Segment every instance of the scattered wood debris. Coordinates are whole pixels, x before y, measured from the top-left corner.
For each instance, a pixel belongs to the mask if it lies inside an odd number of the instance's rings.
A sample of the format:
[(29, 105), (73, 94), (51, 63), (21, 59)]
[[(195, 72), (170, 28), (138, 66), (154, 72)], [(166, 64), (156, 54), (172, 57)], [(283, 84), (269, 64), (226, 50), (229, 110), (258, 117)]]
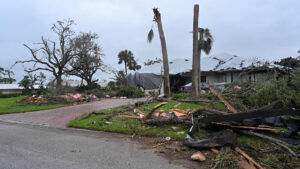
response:
[(163, 102), (159, 104), (154, 107), (149, 113), (146, 117), (146, 119), (148, 119), (152, 118), (152, 113), (153, 115), (154, 111), (163, 106), (167, 104), (169, 102)]
[(219, 154), (219, 150), (218, 150), (215, 148), (211, 148), (209, 149), (217, 155)]
[(206, 83), (212, 93), (213, 93), (226, 105), (228, 109), (234, 113), (238, 113), (238, 111), (230, 104), (229, 103), (229, 102), (224, 99), (221, 94), (214, 89), (209, 83)]
[(197, 161), (205, 161), (206, 160), (206, 156), (205, 158), (204, 154), (199, 151), (197, 152), (193, 154), (192, 153), (191, 159)]
[[(168, 111), (162, 110), (156, 111), (161, 107), (167, 104), (167, 102), (163, 102), (157, 105), (146, 114), (137, 108), (133, 108), (135, 115), (119, 114), (115, 117), (123, 117), (137, 119), (141, 120), (142, 123), (152, 125), (168, 125), (172, 124), (177, 125), (192, 125), (192, 126), (187, 136), (183, 141), (183, 145), (186, 146), (198, 149), (204, 148), (208, 148), (217, 155), (221, 152), (215, 147), (221, 147), (227, 145), (234, 147), (234, 150), (240, 153), (243, 157), (249, 161), (241, 160), (243, 166), (248, 166), (250, 169), (255, 167), (262, 169), (262, 166), (238, 147), (237, 134), (233, 132), (233, 130), (240, 133), (260, 137), (279, 145), (295, 157), (300, 157), (294, 152), (282, 141), (275, 138), (258, 133), (252, 131), (266, 131), (276, 133), (282, 133), (282, 131), (267, 125), (261, 126), (247, 126), (247, 122), (257, 118), (260, 119), (270, 117), (287, 115), (296, 116), (300, 116), (300, 109), (272, 109), (277, 102), (275, 102), (261, 108), (257, 109), (238, 113), (235, 108), (228, 103), (217, 91), (210, 87), (212, 92), (215, 93), (218, 97), (227, 107), (232, 113), (230, 113), (218, 110), (205, 108), (200, 108), (192, 111), (188, 109), (183, 110), (178, 108), (181, 103), (177, 103), (173, 108)], [(208, 136), (199, 138), (197, 137), (193, 137), (193, 133), (203, 127), (214, 127), (226, 129), (221, 131), (213, 133)], [(195, 153), (191, 156), (191, 160), (204, 161), (207, 159), (200, 151)], [(161, 146), (165, 144), (159, 144), (153, 147)], [(216, 163), (215, 168), (220, 164)], [(173, 130), (177, 129), (173, 125)], [(184, 134), (184, 131), (179, 133)]]
[(174, 108), (176, 108), (180, 105), (182, 104), (180, 103), (176, 103), (178, 104), (174, 105)]

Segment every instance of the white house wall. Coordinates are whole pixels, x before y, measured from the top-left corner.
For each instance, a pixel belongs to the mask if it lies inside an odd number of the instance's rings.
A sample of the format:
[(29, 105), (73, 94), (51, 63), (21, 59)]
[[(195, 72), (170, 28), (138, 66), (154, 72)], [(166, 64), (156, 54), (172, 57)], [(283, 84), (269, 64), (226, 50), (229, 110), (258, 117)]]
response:
[(232, 73), (233, 82), (237, 82), (239, 83), (244, 82), (248, 82), (250, 81), (249, 77), (251, 76), (251, 82), (255, 82), (264, 81), (270, 79), (274, 79), (274, 74), (270, 72), (251, 72), (251, 74), (247, 73), (240, 74), (240, 72), (223, 72), (225, 73), (216, 74), (212, 74), (206, 75), (206, 82), (209, 82), (210, 84), (217, 83), (231, 83), (231, 75)]

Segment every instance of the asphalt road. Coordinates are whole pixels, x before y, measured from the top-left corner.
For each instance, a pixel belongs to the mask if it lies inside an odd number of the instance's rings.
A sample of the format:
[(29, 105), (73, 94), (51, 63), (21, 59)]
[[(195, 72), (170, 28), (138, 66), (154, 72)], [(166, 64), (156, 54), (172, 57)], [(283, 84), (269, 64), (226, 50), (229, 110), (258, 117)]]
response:
[(66, 127), (69, 121), (70, 121), (77, 117), (86, 112), (98, 111), (102, 109), (104, 109), (121, 106), (122, 105), (132, 104), (139, 101), (145, 101), (149, 98), (138, 98), (136, 99), (101, 99), (100, 101), (96, 101), (72, 106), (68, 106), (60, 108), (45, 110), (31, 112), (21, 113), (8, 114), (0, 115), (0, 120), (5, 120), (21, 122), (33, 124), (39, 124), (52, 126), (59, 127)]
[(165, 159), (156, 155), (153, 150), (149, 150), (141, 149), (139, 143), (130, 140), (127, 136), (109, 133), (83, 130), (77, 129), (70, 129), (58, 128), (35, 125), (0, 122), (0, 169), (120, 169), (152, 169), (183, 168), (171, 164)]

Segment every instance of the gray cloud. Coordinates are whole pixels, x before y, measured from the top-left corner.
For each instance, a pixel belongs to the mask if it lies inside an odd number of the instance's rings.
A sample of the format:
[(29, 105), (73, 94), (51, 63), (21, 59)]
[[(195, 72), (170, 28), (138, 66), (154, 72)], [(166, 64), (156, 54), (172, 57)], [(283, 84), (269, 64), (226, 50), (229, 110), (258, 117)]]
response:
[[(164, 0), (144, 1), (132, 0), (128, 1), (114, 0), (45, 0), (41, 1), (37, 0), (13, 0), (2, 2), (0, 9), (1, 30), (0, 33), (0, 62), (1, 66), (8, 67), (17, 60), (29, 58), (30, 54), (22, 45), (23, 43), (30, 44), (35, 42), (39, 42), (42, 35), (51, 39), (56, 39), (55, 35), (51, 32), (50, 27), (56, 21), (70, 18), (75, 20), (77, 24), (74, 28), (77, 31), (89, 31), (98, 33), (100, 38), (99, 41), (105, 53), (104, 62), (122, 70), (123, 66), (117, 65), (117, 56), (118, 52), (124, 49), (132, 50), (135, 55), (141, 63), (149, 58), (161, 57), (161, 52), (159, 38), (154, 24), (155, 36), (153, 43), (148, 44), (146, 40), (146, 36), (153, 23), (152, 24), (153, 15), (151, 9), (154, 7), (159, 7), (162, 17), (163, 25), (167, 42), (168, 51), (170, 59), (179, 58), (191, 58), (192, 54), (192, 35), (191, 35), (193, 15), (193, 5), (196, 3), (200, 4), (200, 26), (210, 28), (215, 40), (211, 54), (215, 53), (226, 52), (246, 57), (261, 57), (270, 60), (278, 59), (289, 56), (296, 56), (297, 52), (300, 47), (300, 19), (299, 15), (300, 1), (294, 0), (250, 0), (242, 1), (236, 0), (184, 1)], [(16, 77), (19, 79), (23, 74), (23, 66), (16, 66), (15, 71)], [(109, 76), (99, 72), (98, 74), (99, 78), (105, 78)]]

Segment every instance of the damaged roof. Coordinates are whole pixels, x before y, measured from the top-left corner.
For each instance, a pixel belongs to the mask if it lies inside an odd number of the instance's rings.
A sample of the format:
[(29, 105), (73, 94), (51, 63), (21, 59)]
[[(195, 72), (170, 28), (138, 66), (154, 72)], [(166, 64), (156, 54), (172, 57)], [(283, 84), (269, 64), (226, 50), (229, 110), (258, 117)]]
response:
[[(215, 71), (236, 70), (240, 70), (252, 67), (259, 67), (266, 66), (270, 68), (278, 67), (282, 67), (283, 66), (276, 65), (265, 61), (261, 61), (257, 59), (252, 58), (252, 59), (229, 54), (227, 53), (219, 53), (221, 54), (217, 54), (206, 57), (202, 57), (201, 60), (201, 71)], [(192, 68), (192, 59), (175, 59), (171, 61), (169, 61), (169, 73), (172, 74), (178, 74), (184, 72), (190, 72)], [(160, 75), (163, 71), (163, 66), (162, 62), (160, 63), (156, 63), (152, 65), (148, 66), (145, 67), (138, 71), (136, 72), (141, 73), (152, 73)]]

